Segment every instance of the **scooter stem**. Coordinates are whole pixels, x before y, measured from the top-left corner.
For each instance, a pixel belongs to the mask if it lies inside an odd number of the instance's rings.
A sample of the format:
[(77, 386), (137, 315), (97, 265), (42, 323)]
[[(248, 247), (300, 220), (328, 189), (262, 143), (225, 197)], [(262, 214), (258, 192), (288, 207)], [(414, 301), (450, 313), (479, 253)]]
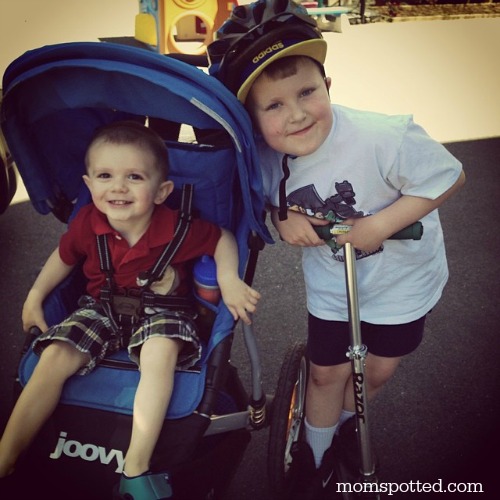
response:
[(346, 243), (344, 249), (347, 301), (350, 329), (350, 346), (347, 355), (351, 361), (355, 403), (356, 420), (358, 443), (361, 459), (360, 472), (364, 480), (370, 481), (370, 477), (375, 475), (375, 467), (370, 441), (368, 414), (368, 400), (366, 392), (365, 375), (365, 358), (367, 354), (367, 347), (362, 344), (356, 270), (356, 263), (355, 249), (350, 243)]

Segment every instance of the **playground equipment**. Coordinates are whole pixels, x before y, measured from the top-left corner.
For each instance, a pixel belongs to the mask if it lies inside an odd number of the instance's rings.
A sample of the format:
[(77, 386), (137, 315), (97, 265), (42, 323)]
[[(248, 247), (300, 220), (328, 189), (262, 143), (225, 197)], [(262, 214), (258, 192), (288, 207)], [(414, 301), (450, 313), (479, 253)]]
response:
[(139, 12), (135, 20), (135, 39), (148, 45), (161, 54), (174, 53), (185, 53), (199, 55), (205, 53), (207, 45), (213, 41), (213, 35), (230, 13), (237, 0), (139, 0)]

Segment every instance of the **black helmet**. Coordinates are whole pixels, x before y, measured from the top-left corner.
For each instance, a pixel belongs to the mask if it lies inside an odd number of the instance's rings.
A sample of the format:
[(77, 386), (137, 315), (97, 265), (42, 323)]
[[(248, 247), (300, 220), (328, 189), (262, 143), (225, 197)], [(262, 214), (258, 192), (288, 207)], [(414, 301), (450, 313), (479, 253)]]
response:
[(309, 56), (323, 66), (326, 56), (327, 45), (314, 19), (309, 16), (306, 9), (290, 0), (259, 0), (250, 4), (235, 7), (231, 15), (217, 31), (217, 39), (208, 46), (209, 72), (219, 80), (244, 103), (253, 82), (270, 63), (285, 56), (298, 55)]

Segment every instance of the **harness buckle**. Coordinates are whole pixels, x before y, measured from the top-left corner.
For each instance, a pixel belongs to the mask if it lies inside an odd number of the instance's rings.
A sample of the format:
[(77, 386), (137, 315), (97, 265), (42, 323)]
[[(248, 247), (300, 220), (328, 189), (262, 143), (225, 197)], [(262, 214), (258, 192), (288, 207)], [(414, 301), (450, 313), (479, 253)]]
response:
[(120, 327), (119, 334), (116, 339), (119, 347), (123, 349), (127, 349), (132, 333), (133, 327), (135, 323), (133, 317), (129, 316), (121, 316), (119, 319), (120, 323)]
[(121, 316), (129, 316), (135, 319), (134, 321), (140, 318), (142, 309), (141, 298), (128, 295), (113, 294), (111, 298), (112, 302), (113, 311), (116, 315)]

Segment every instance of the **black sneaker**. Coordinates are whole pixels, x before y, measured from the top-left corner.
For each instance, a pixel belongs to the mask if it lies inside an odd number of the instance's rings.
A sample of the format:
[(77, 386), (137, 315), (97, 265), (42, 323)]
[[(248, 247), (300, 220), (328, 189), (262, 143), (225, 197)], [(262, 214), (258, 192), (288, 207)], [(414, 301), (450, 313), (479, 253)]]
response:
[(335, 453), (335, 438), (334, 438), (330, 447), (325, 452), (323, 456), (320, 468), (317, 471), (318, 481), (320, 488), (321, 495), (314, 498), (332, 498), (331, 494), (325, 495), (326, 492), (330, 492), (336, 490), (335, 486), (337, 482), (337, 478), (335, 472), (335, 462), (336, 458)]
[(327, 489), (331, 492), (331, 485), (336, 482), (334, 471), (334, 456), (333, 447), (330, 447), (325, 453), (320, 467), (316, 469), (313, 453), (309, 445), (304, 442), (300, 441), (293, 444), (291, 452), (292, 460), (290, 471), (291, 484), (289, 500), (322, 500), (325, 496)]

